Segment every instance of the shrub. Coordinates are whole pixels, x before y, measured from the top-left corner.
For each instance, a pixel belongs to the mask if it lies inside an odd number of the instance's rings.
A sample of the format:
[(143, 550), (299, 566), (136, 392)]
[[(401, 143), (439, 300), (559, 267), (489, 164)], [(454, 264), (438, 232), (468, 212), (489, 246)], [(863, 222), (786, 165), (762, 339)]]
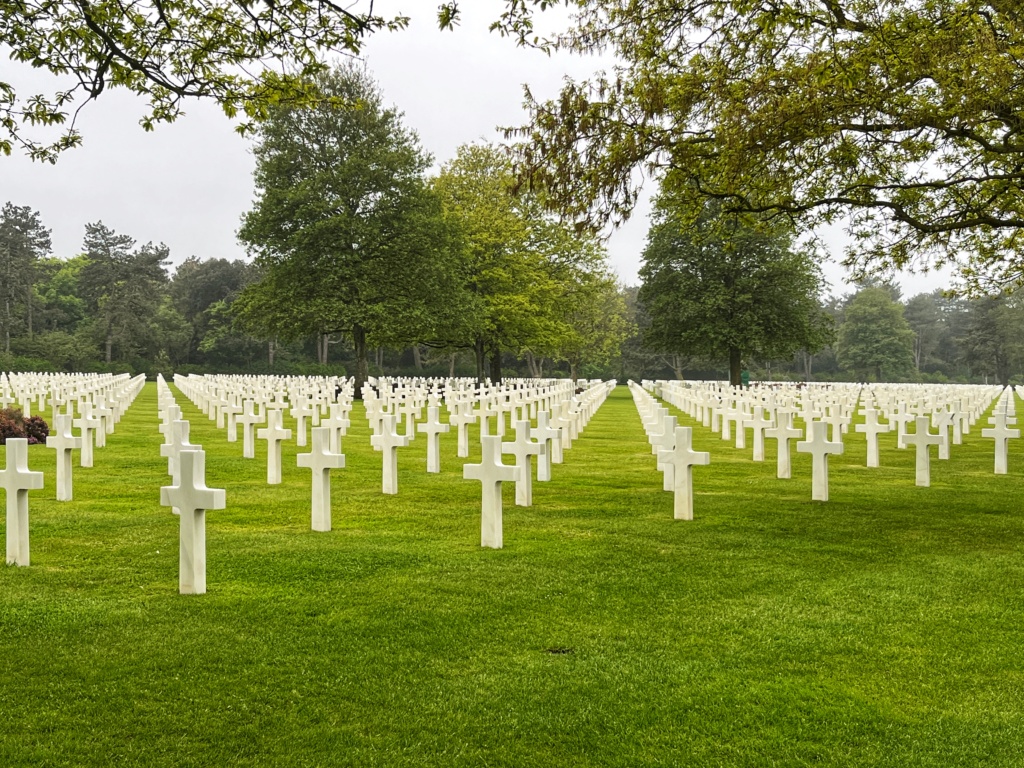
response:
[(0, 444), (6, 444), (7, 438), (22, 438), (26, 437), (25, 424), (22, 413), (19, 409), (0, 409)]
[(30, 445), (35, 444), (45, 444), (50, 431), (47, 422), (41, 417), (37, 415), (24, 419), (24, 431)]

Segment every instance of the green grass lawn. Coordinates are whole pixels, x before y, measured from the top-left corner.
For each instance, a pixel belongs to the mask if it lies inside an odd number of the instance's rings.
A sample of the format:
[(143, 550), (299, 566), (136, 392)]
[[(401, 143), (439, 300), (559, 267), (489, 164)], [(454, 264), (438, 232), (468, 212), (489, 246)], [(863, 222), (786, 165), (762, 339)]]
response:
[(0, 568), (0, 768), (19, 766), (900, 766), (1024, 766), (1024, 444), (1011, 442), (1010, 476), (993, 476), (992, 441), (981, 438), (979, 422), (947, 463), (933, 460), (932, 487), (915, 488), (913, 450), (896, 450), (894, 434), (882, 436), (882, 469), (865, 469), (864, 435), (848, 434), (845, 456), (830, 458), (830, 502), (810, 501), (810, 456), (793, 452), (793, 480), (775, 479), (775, 442), (768, 440), (764, 464), (697, 426), (694, 447), (712, 453), (712, 465), (694, 469), (695, 521), (677, 522), (626, 387), (612, 393), (548, 483), (535, 483), (533, 508), (516, 508), (512, 486), (505, 488), (505, 549), (480, 549), (480, 484), (463, 480), (453, 432), (442, 438), (442, 475), (426, 475), (424, 437), (399, 453), (399, 496), (381, 495), (381, 464), (358, 403), (343, 447), (349, 467), (332, 472), (333, 532), (310, 531), (310, 472), (295, 466), (296, 445), (285, 445), (283, 485), (266, 486), (265, 442), (250, 461), (178, 392), (176, 397), (205, 451), (208, 485), (227, 489), (227, 510), (207, 513), (208, 595), (177, 594), (177, 518), (159, 504), (159, 487), (169, 483), (160, 453), (155, 384), (148, 384), (89, 469), (75, 468), (74, 502), (54, 501), (54, 451), (33, 446), (29, 467), (46, 472), (46, 488), (30, 495), (31, 568)]

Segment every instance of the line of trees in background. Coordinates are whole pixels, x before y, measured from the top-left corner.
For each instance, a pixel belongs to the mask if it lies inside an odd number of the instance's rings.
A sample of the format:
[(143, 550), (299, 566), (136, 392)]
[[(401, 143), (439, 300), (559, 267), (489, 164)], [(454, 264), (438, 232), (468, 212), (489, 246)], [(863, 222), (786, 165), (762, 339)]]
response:
[(903, 300), (893, 285), (869, 281), (842, 298), (824, 298), (819, 254), (802, 244), (792, 223), (729, 210), (717, 200), (706, 200), (695, 215), (687, 190), (692, 181), (673, 169), (661, 181), (637, 288), (619, 286), (610, 271), (602, 242), (585, 226), (566, 223), (551, 213), (543, 191), (520, 186), (508, 155), (491, 145), (466, 145), (431, 178), (425, 174), (432, 160), (362, 66), (352, 62), (316, 75), (311, 85), (324, 97), (314, 105), (276, 105), (259, 125), (256, 137), (256, 199), (238, 234), (252, 261), (188, 258), (171, 273), (165, 244), (142, 244), (99, 223), (87, 224), (81, 253), (63, 259), (51, 256), (51, 237), (36, 211), (7, 202), (0, 211), (0, 369), (125, 370), (148, 373), (215, 372), (354, 374), (358, 384), (371, 374), (518, 376), (727, 378), (738, 384), (744, 368), (755, 378), (912, 381), (1011, 381), (1024, 375), (1024, 300), (1003, 293), (994, 298), (955, 299), (938, 292)]
[[(354, 371), (355, 350), (350, 341), (314, 334), (285, 341), (263, 338), (242, 329), (235, 304), (246, 288), (258, 284), (259, 268), (240, 260), (188, 258), (169, 272), (167, 247), (148, 243), (142, 246), (99, 223), (87, 224), (82, 253), (63, 258), (51, 256), (49, 233), (34, 210), (6, 203), (0, 214), (0, 369), (159, 372), (341, 373)], [(805, 348), (785, 357), (750, 355), (742, 361), (755, 379), (1024, 382), (1024, 297), (1016, 295), (974, 298), (949, 297), (940, 290), (904, 298), (896, 285), (867, 281), (845, 296), (829, 298), (819, 305), (834, 327), (831, 342), (812, 355)], [(577, 368), (581, 375), (640, 379), (645, 377), (726, 378), (729, 358), (654, 350), (644, 341), (651, 328), (651, 314), (638, 298), (639, 288), (610, 285), (597, 302), (568, 308), (582, 318), (572, 331), (584, 338), (598, 318), (612, 317), (617, 334), (598, 334), (606, 348)], [(369, 350), (369, 373), (420, 375), (476, 375), (475, 349), (437, 348), (417, 343), (373, 346)], [(527, 349), (503, 351), (503, 371), (508, 375), (570, 375), (570, 363)]]

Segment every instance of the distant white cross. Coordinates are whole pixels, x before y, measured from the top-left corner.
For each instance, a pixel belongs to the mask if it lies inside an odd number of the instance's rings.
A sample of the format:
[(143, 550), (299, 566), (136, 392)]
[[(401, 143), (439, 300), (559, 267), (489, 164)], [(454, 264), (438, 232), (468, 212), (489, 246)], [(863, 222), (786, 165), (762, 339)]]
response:
[(46, 440), (47, 447), (56, 449), (56, 500), (61, 501), (72, 501), (73, 493), (72, 466), (73, 450), (82, 448), (82, 438), (74, 436), (71, 431), (71, 423), (72, 419), (70, 415), (58, 414), (54, 423), (54, 429)]
[(255, 426), (263, 423), (264, 419), (263, 415), (256, 412), (254, 400), (244, 400), (243, 405), (242, 412), (236, 416), (236, 422), (242, 424), (243, 438), (243, 458), (255, 458)]
[(779, 409), (777, 413), (778, 425), (765, 431), (766, 437), (777, 440), (777, 479), (791, 479), (791, 465), (790, 442), (803, 436), (803, 431), (792, 426), (793, 409)]
[(759, 405), (754, 407), (752, 417), (745, 422), (753, 429), (753, 453), (752, 457), (753, 461), (764, 462), (764, 439), (766, 430), (771, 429), (774, 425), (773, 419), (765, 415), (765, 408)]
[(1019, 429), (1013, 429), (1008, 426), (1008, 419), (1005, 412), (997, 412), (993, 420), (994, 427), (981, 429), (981, 436), (995, 440), (995, 474), (1007, 474), (1007, 466), (1008, 440), (1019, 438), (1021, 433)]
[(821, 421), (812, 421), (807, 424), (808, 439), (797, 443), (797, 451), (803, 453), (810, 453), (812, 457), (812, 500), (827, 501), (829, 497), (828, 456), (832, 454), (842, 455), (843, 451), (843, 442), (829, 442), (827, 438), (828, 423)]
[(311, 525), (313, 531), (331, 531), (331, 519), (330, 470), (345, 468), (345, 455), (331, 451), (331, 428), (322, 426), (312, 428), (312, 442), (311, 453), (297, 455), (297, 463), (298, 467), (306, 467), (312, 470), (312, 510)]
[(427, 421), (417, 426), (417, 430), (427, 435), (427, 473), (440, 473), (440, 435), (450, 431), (450, 425), (441, 423), (439, 417), (439, 406), (433, 404), (427, 408)]
[(282, 442), (291, 438), (292, 430), (283, 428), (282, 423), (282, 411), (278, 409), (268, 409), (267, 413), (268, 419), (268, 427), (257, 429), (257, 438), (266, 440), (268, 444), (268, 450), (267, 455), (268, 459), (267, 484), (280, 484), (282, 480)]
[(81, 418), (74, 420), (73, 425), (81, 430), (82, 444), (80, 456), (80, 466), (84, 468), (93, 468), (93, 453), (94, 439), (100, 426), (100, 420), (93, 415), (91, 403), (80, 404)]
[(926, 416), (915, 417), (916, 431), (913, 435), (905, 434), (902, 439), (902, 448), (913, 444), (916, 449), (916, 486), (930, 487), (930, 445), (940, 445), (945, 439), (944, 435), (929, 433), (930, 419)]
[(517, 479), (518, 471), (516, 467), (503, 464), (500, 459), (500, 437), (487, 435), (481, 437), (482, 456), (480, 464), (464, 464), (464, 479), (481, 481), (482, 488), (481, 546), (498, 549), (503, 547), (502, 495), (501, 486), (502, 482), (513, 482)]
[(522, 420), (515, 423), (515, 432), (516, 436), (514, 441), (501, 443), (502, 455), (515, 455), (515, 466), (520, 473), (515, 480), (516, 496), (516, 505), (521, 506), (532, 506), (532, 456), (539, 455), (542, 449), (541, 445), (531, 440), (531, 426), (529, 421)]
[(681, 520), (693, 520), (692, 466), (696, 465), (708, 465), (710, 461), (710, 454), (706, 452), (697, 452), (692, 449), (692, 431), (690, 427), (675, 427), (674, 448), (670, 451), (662, 451), (660, 455), (662, 463), (672, 466), (674, 499), (674, 518)]
[(867, 444), (867, 453), (866, 466), (870, 468), (877, 468), (879, 464), (879, 454), (878, 435), (891, 431), (892, 423), (881, 424), (877, 419), (878, 413), (874, 408), (865, 408), (864, 412), (865, 422), (854, 426), (855, 431), (865, 433)]
[(462, 458), (469, 457), (468, 426), (476, 421), (478, 416), (472, 412), (472, 406), (467, 403), (464, 405), (455, 405), (456, 410), (449, 415), (449, 423), (456, 426), (457, 430), (457, 457)]
[(226, 492), (222, 489), (211, 489), (206, 486), (205, 473), (205, 451), (191, 449), (180, 452), (180, 479), (177, 484), (160, 488), (161, 504), (180, 509), (179, 557), (179, 593), (184, 594), (204, 594), (206, 590), (206, 559), (205, 516), (206, 510), (220, 510), (226, 507)]
[(397, 433), (396, 428), (396, 415), (389, 414), (384, 417), (382, 432), (371, 437), (371, 443), (376, 450), (381, 450), (383, 454), (382, 492), (386, 494), (398, 494), (397, 451), (399, 447), (408, 447), (410, 440), (408, 436)]
[(551, 478), (551, 467), (555, 450), (561, 453), (560, 430), (550, 427), (548, 411), (538, 411), (536, 415), (537, 426), (531, 429), (531, 438), (536, 439), (541, 447), (537, 461), (537, 481), (542, 482), (548, 482)]

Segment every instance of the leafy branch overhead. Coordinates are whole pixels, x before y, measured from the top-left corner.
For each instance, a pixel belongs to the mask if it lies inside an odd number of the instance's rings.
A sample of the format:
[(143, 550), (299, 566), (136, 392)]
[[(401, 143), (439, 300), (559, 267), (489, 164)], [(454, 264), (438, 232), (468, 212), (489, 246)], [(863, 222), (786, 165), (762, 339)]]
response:
[(1004, 287), (1024, 280), (1024, 258), (1020, 257), (1024, 227), (1024, 120), (1024, 65), (1019, 53), (1024, 45), (1024, 15), (1018, 3), (1004, 0), (933, 0), (924, 4), (870, 0), (752, 0), (594, 0), (564, 3), (575, 9), (573, 23), (562, 33), (544, 39), (534, 31), (534, 13), (553, 3), (542, 0), (510, 0), (498, 28), (526, 46), (615, 55), (620, 63), (613, 71), (582, 82), (567, 82), (557, 99), (538, 101), (527, 91), (530, 124), (508, 132), (521, 141), (519, 152), (526, 176), (566, 215), (592, 224), (623, 220), (632, 211), (642, 170), (659, 177), (671, 170), (694, 221), (708, 198), (720, 200), (726, 211), (761, 213), (801, 220), (804, 225), (844, 222), (856, 238), (846, 261), (857, 270), (955, 265), (970, 289), (992, 278)]
[[(140, 120), (145, 129), (180, 117), (184, 100), (191, 97), (214, 98), (228, 117), (244, 117), (239, 129), (244, 133), (276, 103), (311, 103), (319, 97), (310, 87), (311, 76), (324, 69), (323, 53), (358, 54), (365, 37), (376, 30), (404, 28), (408, 20), (400, 15), (388, 18), (375, 14), (373, 1), (340, 4), (327, 0), (216, 0), (210, 3), (178, 0), (20, 0), (0, 5), (0, 38), (11, 50), (11, 58), (63, 77), (66, 87), (48, 95), (20, 96), (13, 84), (0, 79), (0, 151), (8, 155), (16, 147), (37, 159), (53, 162), (60, 152), (83, 141), (74, 121), (80, 109), (110, 88), (123, 88), (149, 99), (149, 110)], [(62, 128), (58, 138), (39, 139), (49, 125)]]

